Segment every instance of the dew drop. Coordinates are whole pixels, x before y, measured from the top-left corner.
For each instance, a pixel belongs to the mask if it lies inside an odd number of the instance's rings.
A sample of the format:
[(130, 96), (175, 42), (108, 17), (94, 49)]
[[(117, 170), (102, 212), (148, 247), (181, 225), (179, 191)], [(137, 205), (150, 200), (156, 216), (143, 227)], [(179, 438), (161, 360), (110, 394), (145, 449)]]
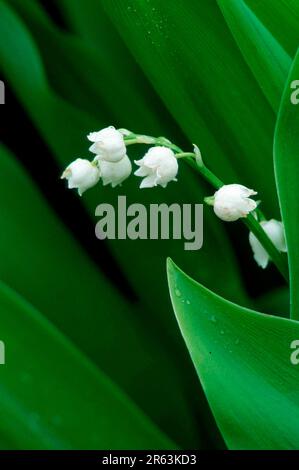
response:
[(236, 345), (238, 345), (240, 341), (239, 339), (236, 339), (235, 342)]
[(186, 302), (189, 306), (191, 304), (190, 300), (187, 300)]
[(179, 289), (175, 289), (175, 294), (177, 297), (181, 297), (181, 293)]
[(213, 323), (216, 323), (217, 321), (216, 317), (214, 315), (210, 317), (210, 321)]
[(220, 333), (222, 335), (224, 335), (224, 330), (221, 330)]

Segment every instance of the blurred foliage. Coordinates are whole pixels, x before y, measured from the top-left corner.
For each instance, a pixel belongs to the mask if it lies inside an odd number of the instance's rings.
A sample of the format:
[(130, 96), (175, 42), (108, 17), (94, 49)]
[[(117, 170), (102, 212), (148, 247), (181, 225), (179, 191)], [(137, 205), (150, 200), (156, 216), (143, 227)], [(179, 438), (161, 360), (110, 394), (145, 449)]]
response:
[[(50, 206), (55, 203), (55, 194), (47, 200), (26, 172), (26, 161), (33, 158), (43, 170), (43, 155), (36, 155), (33, 137), (31, 154), (0, 149), (1, 192), (0, 241), (2, 287), (0, 291), (2, 338), (7, 344), (7, 365), (3, 367), (0, 448), (218, 448), (224, 446), (217, 424), (228, 447), (292, 447), (296, 439), (288, 440), (298, 408), (283, 399), (284, 388), (279, 386), (280, 395), (268, 399), (286, 406), (278, 432), (287, 432), (279, 441), (271, 435), (267, 441), (247, 434), (249, 416), (253, 406), (245, 392), (252, 386), (256, 391), (256, 404), (262, 408), (274, 379), (265, 363), (257, 364), (252, 378), (248, 369), (231, 383), (225, 369), (237, 373), (254, 345), (243, 338), (241, 358), (225, 353), (219, 341), (216, 353), (202, 366), (201, 347), (208, 348), (214, 337), (199, 314), (214, 308), (209, 295), (196, 288), (196, 309), (189, 318), (187, 343), (201, 379), (216, 420), (216, 424), (186, 351), (170, 305), (165, 268), (166, 256), (172, 257), (184, 271), (214, 292), (245, 307), (261, 306), (267, 313), (288, 315), (288, 292), (276, 284), (267, 272), (259, 273), (257, 268), (247, 260), (250, 250), (242, 254), (244, 242), (231, 235), (207, 208), (204, 214), (204, 247), (197, 252), (184, 252), (181, 241), (110, 241), (105, 245), (99, 241), (99, 250), (106, 250), (112, 266), (125, 275), (135, 298), (127, 296), (121, 286), (106, 279), (104, 270), (77, 241), (64, 217), (59, 219)], [(280, 218), (273, 162), (273, 137), (280, 100), (298, 41), (299, 31), (299, 10), (295, 0), (286, 4), (282, 0), (214, 2), (207, 0), (59, 0), (50, 2), (14, 0), (0, 0), (0, 66), (5, 82), (56, 166), (58, 175), (73, 158), (87, 155), (87, 133), (110, 124), (154, 135), (164, 135), (188, 150), (194, 141), (199, 145), (208, 166), (227, 183), (236, 181), (257, 189), (268, 217)], [(199, 203), (211, 190), (190, 168), (181, 164), (178, 182), (162, 189), (140, 191), (134, 177), (115, 190), (98, 186), (81, 199), (72, 197), (74, 210), (83, 204), (89, 215), (89, 225), (81, 230), (94, 231), (94, 211), (99, 202), (116, 203), (118, 194), (126, 194), (129, 203)], [(286, 181), (293, 175), (292, 191), (295, 198), (297, 166), (295, 156), (296, 132), (278, 124), (277, 164), (280, 201), (285, 219), (288, 198)], [(251, 313), (248, 319), (248, 330), (255, 329), (261, 356), (264, 328), (258, 333), (259, 321), (280, 331), (281, 321)], [(264, 298), (256, 299), (249, 297), (247, 282), (259, 284), (259, 278), (265, 283)], [(270, 402), (258, 419), (260, 433), (267, 432), (269, 413), (276, 417)], [(234, 429), (225, 406), (234, 413), (233, 405), (240, 392), (244, 392)], [(248, 311), (235, 305), (233, 322), (240, 326)], [(289, 219), (287, 235), (294, 248), (297, 229)], [(297, 279), (296, 250), (292, 251), (294, 287)], [(224, 316), (227, 304), (217, 299), (219, 315)], [(288, 168), (282, 164), (287, 158), (284, 152), (295, 155)], [(144, 149), (130, 149), (131, 158), (138, 158)], [(294, 138), (291, 149), (278, 143), (290, 140), (290, 131)], [(290, 372), (287, 386), (295, 387), (295, 375)], [(280, 124), (291, 110), (280, 110)], [(235, 224), (236, 233), (244, 238), (244, 232)], [(261, 375), (269, 373), (269, 382), (262, 382)], [(14, 130), (18, 139), (26, 139), (19, 130)], [(219, 386), (226, 391), (221, 400)], [(236, 442), (234, 430), (241, 431)], [(181, 331), (186, 340), (185, 323)], [(289, 412), (295, 416), (287, 423)], [(239, 272), (246, 273), (245, 283)], [(186, 315), (180, 308), (176, 315)], [(9, 113), (9, 101), (4, 110)]]

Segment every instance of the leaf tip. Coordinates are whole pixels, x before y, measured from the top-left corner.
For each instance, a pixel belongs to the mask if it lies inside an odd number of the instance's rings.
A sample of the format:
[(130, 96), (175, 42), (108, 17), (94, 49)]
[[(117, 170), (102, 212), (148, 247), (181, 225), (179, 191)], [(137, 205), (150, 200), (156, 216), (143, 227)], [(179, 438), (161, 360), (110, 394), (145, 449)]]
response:
[(167, 274), (169, 287), (171, 287), (172, 282), (171, 282), (175, 274), (178, 270), (179, 269), (172, 259), (169, 257), (168, 256), (166, 263)]

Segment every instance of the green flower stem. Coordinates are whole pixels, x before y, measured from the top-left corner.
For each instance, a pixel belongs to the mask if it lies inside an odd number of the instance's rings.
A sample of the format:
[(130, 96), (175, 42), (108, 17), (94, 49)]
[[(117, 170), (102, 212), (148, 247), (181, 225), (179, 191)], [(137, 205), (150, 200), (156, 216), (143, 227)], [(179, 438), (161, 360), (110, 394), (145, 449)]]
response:
[(125, 140), (125, 144), (126, 146), (139, 143), (141, 142), (138, 142), (136, 138), (134, 139), (123, 139)]
[(179, 147), (172, 143), (167, 139), (163, 137), (158, 137), (156, 138), (151, 136), (135, 134), (131, 134), (128, 136), (124, 136), (125, 145), (140, 144), (148, 145), (152, 144), (157, 145), (161, 145), (169, 148), (176, 152), (181, 153), (182, 153), (182, 151)]
[[(201, 159), (197, 161), (195, 153), (188, 152), (184, 152), (177, 146), (173, 144), (163, 137), (156, 138), (149, 136), (141, 136), (132, 134), (125, 139), (126, 145), (137, 143), (141, 143), (145, 144), (148, 142), (142, 142), (142, 137), (150, 140), (157, 145), (162, 145), (167, 147), (176, 152), (176, 158), (185, 158), (188, 163), (209, 183), (217, 190), (225, 184), (205, 166)], [(288, 265), (286, 256), (278, 251), (259, 223), (251, 213), (245, 218), (240, 219), (256, 237), (267, 252), (269, 256), (287, 282), (289, 281)], [(262, 213), (258, 208), (261, 220), (265, 218)]]
[(184, 156), (190, 165), (198, 172), (216, 189), (222, 188), (221, 187), (225, 184), (208, 169), (202, 162), (199, 165), (196, 161), (196, 157), (194, 153), (188, 152), (183, 152), (178, 154), (179, 158)]

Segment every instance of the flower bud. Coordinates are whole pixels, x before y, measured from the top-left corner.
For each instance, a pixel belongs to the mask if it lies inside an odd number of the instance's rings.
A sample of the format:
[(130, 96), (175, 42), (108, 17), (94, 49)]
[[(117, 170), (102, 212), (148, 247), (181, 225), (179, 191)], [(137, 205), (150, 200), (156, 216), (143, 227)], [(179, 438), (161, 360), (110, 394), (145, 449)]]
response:
[(122, 182), (130, 176), (132, 169), (132, 165), (130, 160), (127, 155), (120, 160), (121, 161), (115, 162), (99, 161), (99, 165), (100, 169), (101, 177), (104, 185), (110, 184), (114, 187), (121, 184)]
[(98, 156), (100, 160), (104, 160), (110, 162), (116, 162), (121, 160), (126, 154), (126, 148), (124, 140), (122, 133), (116, 130), (112, 125), (97, 132), (90, 133), (87, 137), (87, 139), (94, 143), (90, 146), (89, 150), (94, 153)]
[[(282, 222), (272, 219), (268, 221), (264, 221), (260, 222), (260, 224), (278, 251), (283, 252), (287, 251), (284, 232), (284, 228)], [(253, 251), (254, 258), (258, 265), (263, 268), (263, 269), (267, 267), (270, 258), (267, 252), (252, 232), (249, 232), (249, 242)]]
[(133, 173), (137, 176), (144, 177), (140, 185), (140, 188), (150, 188), (158, 185), (165, 187), (171, 181), (177, 181), (176, 177), (178, 170), (178, 163), (174, 153), (171, 149), (161, 146), (157, 146), (149, 149), (143, 158), (134, 162), (140, 167)]
[(68, 183), (68, 189), (77, 188), (80, 196), (88, 189), (96, 185), (99, 180), (100, 176), (100, 172), (96, 165), (85, 159), (78, 158), (69, 165), (63, 173), (61, 177), (63, 179), (67, 179)]
[(254, 190), (246, 188), (247, 187), (237, 184), (229, 184), (221, 187), (214, 195), (214, 211), (217, 216), (221, 219), (225, 221), (235, 221), (240, 218), (244, 218), (251, 212), (257, 208), (257, 202), (248, 197), (254, 195), (258, 194)]
[(200, 149), (199, 148), (196, 144), (193, 144), (194, 152), (196, 158), (196, 162), (199, 167), (203, 166), (203, 161)]

